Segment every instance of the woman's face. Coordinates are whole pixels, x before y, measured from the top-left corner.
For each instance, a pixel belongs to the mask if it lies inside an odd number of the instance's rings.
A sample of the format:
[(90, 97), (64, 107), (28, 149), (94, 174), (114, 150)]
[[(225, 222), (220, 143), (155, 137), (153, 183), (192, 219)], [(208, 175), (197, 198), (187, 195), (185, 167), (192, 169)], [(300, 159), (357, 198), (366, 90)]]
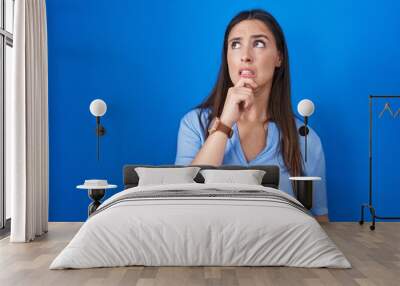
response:
[(238, 82), (241, 77), (251, 78), (261, 87), (272, 82), (274, 72), (275, 68), (281, 66), (281, 58), (280, 53), (277, 48), (273, 34), (269, 29), (261, 20), (244, 20), (234, 26), (230, 32), (228, 37), (227, 54), (227, 60), (230, 77), (234, 85)]

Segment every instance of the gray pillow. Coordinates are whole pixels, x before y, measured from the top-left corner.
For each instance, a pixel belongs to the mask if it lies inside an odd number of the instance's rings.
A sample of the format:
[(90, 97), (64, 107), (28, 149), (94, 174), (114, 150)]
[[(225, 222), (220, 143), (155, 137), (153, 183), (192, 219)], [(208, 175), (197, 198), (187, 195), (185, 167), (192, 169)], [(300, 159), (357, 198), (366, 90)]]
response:
[(196, 183), (193, 179), (195, 178), (200, 169), (199, 167), (193, 167), (171, 168), (154, 168), (138, 167), (134, 169), (138, 175), (139, 179), (138, 186), (154, 185), (173, 184)]
[(262, 170), (248, 169), (250, 170), (225, 170), (209, 169), (201, 170), (200, 173), (204, 178), (206, 183), (232, 183), (241, 184), (260, 185), (262, 184), (262, 180), (266, 172)]

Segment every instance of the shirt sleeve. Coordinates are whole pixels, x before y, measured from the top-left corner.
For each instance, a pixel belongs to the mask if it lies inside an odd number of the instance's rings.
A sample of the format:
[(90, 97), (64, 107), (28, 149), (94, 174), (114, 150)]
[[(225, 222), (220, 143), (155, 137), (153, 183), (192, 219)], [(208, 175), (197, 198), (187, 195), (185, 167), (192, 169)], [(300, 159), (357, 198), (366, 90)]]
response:
[(203, 138), (200, 126), (197, 112), (194, 110), (185, 115), (181, 120), (179, 129), (178, 133), (177, 144), (177, 149), (176, 156), (175, 165), (189, 165), (193, 160), (200, 149), (202, 145)]
[[(321, 177), (321, 181), (313, 181), (313, 206), (311, 212), (315, 215), (327, 215), (328, 213), (327, 199), (326, 180), (326, 173), (325, 158), (324, 153), (320, 139), (316, 133), (310, 127), (310, 132), (308, 138), (307, 162), (305, 162), (305, 172), (307, 176), (314, 176)], [(302, 146), (303, 151), (305, 146)]]

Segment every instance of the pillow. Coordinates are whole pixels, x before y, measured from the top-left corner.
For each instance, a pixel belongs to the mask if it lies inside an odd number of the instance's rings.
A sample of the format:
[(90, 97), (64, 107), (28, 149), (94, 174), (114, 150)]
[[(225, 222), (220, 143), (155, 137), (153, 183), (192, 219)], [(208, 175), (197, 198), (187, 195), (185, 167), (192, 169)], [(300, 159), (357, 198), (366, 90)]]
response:
[(257, 185), (261, 185), (264, 176), (266, 172), (262, 170), (251, 170), (253, 169), (245, 170), (225, 170), (208, 169), (204, 170), (201, 170), (200, 173), (204, 178), (206, 183), (229, 183), (244, 184)]
[(137, 173), (139, 178), (138, 186), (154, 185), (173, 184), (196, 183), (193, 179), (195, 178), (201, 167), (190, 167), (168, 168), (154, 168), (138, 167), (134, 169)]

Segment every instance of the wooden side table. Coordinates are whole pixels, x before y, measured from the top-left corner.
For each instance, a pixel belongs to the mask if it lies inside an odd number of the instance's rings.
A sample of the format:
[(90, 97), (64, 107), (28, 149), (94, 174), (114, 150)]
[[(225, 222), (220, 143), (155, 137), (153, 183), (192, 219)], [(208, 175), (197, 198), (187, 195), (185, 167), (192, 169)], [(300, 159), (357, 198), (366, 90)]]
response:
[(289, 180), (294, 181), (294, 190), (293, 190), (297, 199), (309, 210), (312, 208), (313, 202), (313, 181), (320, 181), (322, 177), (301, 176), (299, 177), (289, 177)]
[(85, 182), (83, 185), (79, 185), (75, 188), (80, 189), (87, 189), (88, 191), (88, 196), (92, 199), (92, 203), (88, 206), (88, 216), (89, 216), (99, 207), (101, 203), (100, 201), (104, 196), (107, 189), (115, 188), (118, 186), (116, 185), (112, 185), (108, 184), (107, 180), (85, 180)]

